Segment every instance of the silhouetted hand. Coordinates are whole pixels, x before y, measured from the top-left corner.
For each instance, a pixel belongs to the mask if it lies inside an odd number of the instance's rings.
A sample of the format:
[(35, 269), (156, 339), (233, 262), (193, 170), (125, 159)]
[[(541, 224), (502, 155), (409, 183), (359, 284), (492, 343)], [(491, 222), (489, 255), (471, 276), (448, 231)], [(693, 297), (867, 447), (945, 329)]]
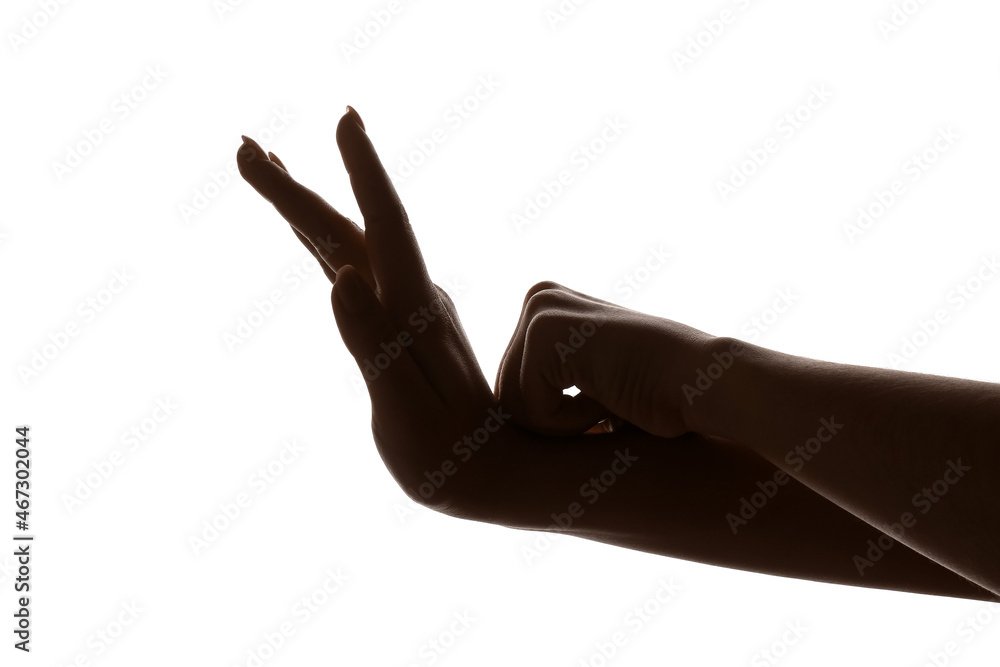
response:
[[(680, 385), (727, 343), (684, 325), (645, 315), (544, 282), (532, 287), (497, 378), (498, 401), (482, 374), (449, 297), (430, 280), (405, 211), (355, 111), (349, 110), (337, 127), (337, 140), (365, 225), (364, 231), (290, 176), (281, 161), (245, 137), (236, 159), (242, 176), (282, 214), (333, 282), (332, 305), (341, 335), (364, 375), (372, 403), (372, 429), (376, 446), (389, 472), (412, 500), (446, 514), (518, 528), (559, 532), (623, 547), (736, 568), (830, 582), (983, 599), (998, 597), (901, 543), (862, 576), (851, 561), (858, 547), (885, 535), (844, 508), (857, 491), (853, 481), (822, 495), (792, 477), (749, 528), (735, 536), (726, 520), (734, 498), (779, 473), (776, 453), (800, 442), (818, 413), (839, 415), (853, 408), (855, 397), (831, 409), (827, 380), (815, 389), (809, 383), (818, 363), (751, 347), (713, 389), (713, 400), (696, 404), (713, 408), (694, 419), (682, 409)], [(914, 386), (915, 396), (955, 396), (954, 413), (971, 412), (967, 421), (985, 423), (996, 416), (974, 400), (984, 389), (968, 384), (944, 387), (940, 379)], [(624, 429), (584, 435), (597, 420), (624, 418), (646, 430)], [(759, 419), (771, 396), (781, 396), (780, 418)], [(853, 448), (876, 457), (879, 442), (861, 437)], [(802, 477), (827, 474), (822, 462), (807, 467)], [(585, 397), (562, 398), (562, 389), (575, 384)], [(851, 446), (850, 428), (838, 438), (837, 451)], [(772, 386), (772, 377), (795, 380), (788, 386)], [(761, 430), (773, 423), (785, 430), (773, 435)], [(697, 424), (697, 432), (670, 439)], [(933, 433), (934, 444), (953, 441)], [(866, 459), (865, 471), (878, 472)], [(844, 371), (828, 363), (831, 374)], [(746, 396), (761, 396), (747, 406)], [(843, 466), (853, 476), (856, 466)]]
[[(680, 388), (692, 378), (713, 337), (692, 327), (628, 309), (549, 282), (536, 284), (525, 297), (521, 318), (498, 369), (496, 392), (504, 406), (512, 412), (514, 422), (540, 433), (571, 435), (583, 433), (602, 420), (616, 417), (657, 436), (677, 437), (692, 430), (686, 418), (688, 404)], [(562, 393), (565, 388), (576, 386), (581, 392), (572, 397)]]
[[(479, 453), (480, 448), (499, 453), (511, 450), (512, 428), (501, 429), (510, 416), (500, 406), (481, 371), (449, 296), (430, 280), (405, 211), (356, 112), (350, 110), (339, 122), (336, 137), (365, 225), (364, 231), (290, 176), (275, 154), (268, 155), (249, 138), (236, 154), (241, 175), (286, 218), (304, 244), (315, 255), (334, 284), (331, 300), (340, 332), (366, 380), (372, 404), (372, 430), (379, 453), (393, 477), (414, 501), (454, 514), (466, 515), (489, 488), (470, 470), (473, 453), (477, 470), (492, 458), (492, 478), (503, 475), (500, 457)], [(455, 474), (458, 465), (464, 466), (463, 475)]]

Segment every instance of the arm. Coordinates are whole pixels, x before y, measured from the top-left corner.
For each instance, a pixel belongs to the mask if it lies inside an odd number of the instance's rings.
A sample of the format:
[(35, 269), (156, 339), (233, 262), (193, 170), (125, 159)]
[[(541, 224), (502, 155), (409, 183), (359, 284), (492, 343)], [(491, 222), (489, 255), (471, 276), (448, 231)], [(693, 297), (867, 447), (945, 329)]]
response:
[[(876, 575), (861, 580), (844, 565), (845, 543), (879, 537), (876, 530), (797, 483), (789, 482), (747, 530), (734, 537), (725, 515), (757, 482), (774, 476), (775, 467), (742, 447), (692, 436), (673, 440), (637, 431), (583, 436), (603, 407), (581, 400), (582, 411), (557, 426), (577, 423), (576, 435), (560, 437), (522, 428), (499, 415), (506, 414), (481, 372), (452, 303), (428, 277), (412, 227), (355, 111), (341, 118), (336, 137), (365, 223), (363, 230), (294, 180), (278, 159), (246, 139), (236, 158), (244, 178), (277, 209), (333, 281), (332, 306), (342, 338), (364, 374), (372, 403), (371, 421), (375, 444), (390, 473), (411, 498), (427, 507), (459, 517), (533, 530), (553, 530), (629, 548), (754, 571), (811, 579), (988, 600), (981, 589), (904, 547), (893, 552)], [(622, 450), (640, 458), (591, 504), (580, 488), (608, 468)], [(553, 527), (552, 513), (566, 512), (578, 500), (587, 510), (564, 528)], [(651, 428), (676, 429), (676, 415), (664, 422), (654, 418)], [(633, 327), (620, 329), (633, 336)]]
[(779, 469), (741, 445), (691, 434), (677, 438), (660, 438), (635, 430), (611, 434), (544, 439), (514, 427), (503, 442), (488, 443), (466, 464), (459, 463), (454, 481), (461, 484), (463, 501), (457, 515), (516, 528), (556, 532), (636, 550), (718, 566), (815, 581), (980, 600), (1000, 601), (999, 597), (902, 544), (889, 549), (872, 570), (858, 573), (851, 556), (885, 537), (879, 531), (796, 480), (788, 478), (752, 517), (740, 524), (729, 517), (740, 516), (740, 500), (760, 491), (758, 484), (773, 481)]
[(725, 338), (711, 344), (716, 355), (735, 349), (734, 362), (711, 387), (691, 403), (689, 418), (692, 429), (740, 442), (817, 493), (902, 543), (870, 551), (866, 542), (852, 537), (844, 555), (864, 578), (877, 577), (886, 560), (878, 558), (880, 551), (889, 554), (904, 544), (996, 594), (1000, 591), (1000, 385), (924, 374), (823, 362), (780, 353)]
[[(531, 431), (562, 435), (578, 434), (597, 421), (614, 415), (660, 437), (653, 438), (633, 487), (617, 487), (595, 503), (595, 514), (614, 513), (594, 528), (606, 530), (632, 522), (633, 532), (615, 543), (714, 564), (838, 583), (926, 592), (928, 585), (962, 596), (971, 584), (966, 578), (920, 553), (895, 544), (883, 533), (796, 476), (800, 466), (796, 457), (787, 462), (765, 456), (768, 447), (783, 454), (814, 437), (829, 414), (815, 414), (825, 404), (792, 382), (785, 392), (800, 403), (784, 404), (777, 400), (770, 386), (757, 386), (740, 372), (749, 368), (749, 353), (737, 341), (716, 338), (685, 325), (618, 306), (549, 282), (536, 284), (526, 295), (517, 327), (502, 360), (495, 387), (500, 400), (513, 413), (513, 421)], [(781, 443), (771, 425), (785, 426), (798, 419), (811, 429), (797, 440)], [(740, 414), (753, 431), (721, 429), (717, 422)], [(847, 459), (840, 470), (847, 479), (854, 479), (866, 464)], [(877, 439), (868, 445), (872, 460), (894, 455)], [(575, 445), (562, 464), (571, 465), (589, 450)], [(691, 446), (667, 445), (686, 433)], [(752, 368), (770, 368), (778, 363), (767, 357)], [(574, 384), (581, 392), (571, 399), (562, 390)], [(869, 559), (877, 567), (858, 567), (859, 559)], [(752, 433), (759, 450), (744, 446)], [(838, 444), (842, 429), (830, 424), (837, 433), (830, 446)], [(555, 503), (543, 498), (538, 505)]]

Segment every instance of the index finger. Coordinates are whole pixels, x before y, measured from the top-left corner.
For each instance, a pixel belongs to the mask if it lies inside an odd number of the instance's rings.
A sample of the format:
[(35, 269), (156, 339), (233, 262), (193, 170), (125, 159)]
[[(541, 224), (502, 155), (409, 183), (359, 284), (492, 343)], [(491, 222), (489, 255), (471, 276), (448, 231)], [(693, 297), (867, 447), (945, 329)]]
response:
[(386, 305), (392, 310), (412, 310), (439, 296), (429, 277), (414, 233), (405, 210), (393, 185), (355, 111), (349, 107), (347, 112), (338, 125), (336, 136), (358, 205), (364, 218), (366, 244), (369, 262), (380, 292), (384, 296), (388, 296)]

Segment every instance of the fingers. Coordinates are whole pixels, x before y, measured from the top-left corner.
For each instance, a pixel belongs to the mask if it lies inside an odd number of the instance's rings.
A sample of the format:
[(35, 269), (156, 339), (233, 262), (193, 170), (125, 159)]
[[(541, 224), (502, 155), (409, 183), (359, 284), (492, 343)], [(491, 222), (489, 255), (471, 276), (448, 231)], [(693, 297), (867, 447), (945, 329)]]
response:
[[(273, 153), (267, 154), (251, 139), (245, 139), (237, 158), (241, 173), (256, 190), (273, 204), (292, 226), (297, 236), (315, 256), (332, 269), (326, 275), (337, 283), (337, 271), (348, 265), (362, 276), (379, 305), (378, 312), (395, 325), (395, 335), (408, 335), (413, 345), (405, 350), (406, 363), (432, 393), (451, 399), (468, 397), (472, 391), (489, 391), (453, 307), (429, 278), (405, 211), (355, 111), (351, 109), (338, 124), (337, 138), (359, 207), (365, 219), (365, 231), (337, 212), (312, 191), (297, 183), (289, 174), (283, 162)], [(374, 357), (357, 361), (374, 370)], [(372, 350), (373, 355), (385, 358), (384, 350)], [(330, 241), (335, 248), (327, 254)]]
[(268, 156), (271, 161), (279, 165), (286, 173), (290, 173), (287, 168), (280, 160), (277, 155), (272, 152), (268, 152)]
[(336, 272), (327, 262), (313, 243), (294, 227), (290, 227), (301, 242), (317, 260), (331, 284), (335, 282), (336, 278)]
[(570, 342), (568, 338), (570, 326), (579, 325), (582, 318), (580, 304), (593, 304), (595, 300), (551, 282), (542, 282), (532, 287), (526, 296), (518, 325), (501, 362), (494, 391), (500, 401), (510, 409), (515, 422), (541, 433), (563, 435), (584, 433), (611, 413), (594, 398), (582, 392), (573, 397), (564, 394), (563, 389), (578, 384), (580, 366), (578, 357), (569, 363)]
[[(581, 382), (576, 373), (580, 368), (579, 357), (573, 357), (576, 363), (570, 364), (567, 359), (569, 348), (567, 332), (572, 323), (579, 327), (580, 322), (577, 318), (558, 316), (533, 319), (527, 327), (518, 379), (516, 386), (520, 395), (512, 404), (524, 407), (520, 416), (525, 426), (537, 432), (552, 435), (573, 435), (586, 432), (610, 415), (610, 411), (594, 398), (581, 391), (573, 397), (562, 391)], [(512, 410), (513, 419), (517, 422), (518, 414)]]
[[(291, 229), (300, 241), (315, 258), (331, 283), (335, 282), (336, 278), (336, 272), (330, 259), (324, 248), (318, 247), (298, 230), (294, 226), (290, 225)], [(269, 159), (288, 173), (288, 169), (274, 152), (268, 152)]]
[[(548, 291), (546, 298), (551, 297), (550, 303), (554, 300), (560, 300), (570, 296), (580, 301), (594, 304), (604, 307), (618, 308), (616, 305), (566, 287), (560, 284), (550, 281), (542, 281), (532, 286), (528, 291), (522, 304), (522, 309), (519, 322), (501, 359), (494, 388), (494, 395), (499, 396), (501, 375), (511, 375), (505, 371), (505, 366), (512, 362), (520, 365), (523, 351), (523, 345), (527, 326), (531, 318), (527, 314), (529, 304), (534, 296), (542, 292)], [(536, 300), (537, 311), (542, 309), (541, 301)], [(513, 377), (517, 377), (516, 372)]]
[(405, 211), (396, 191), (355, 111), (351, 109), (340, 121), (337, 130), (337, 140), (365, 226), (365, 238), (371, 269), (380, 293), (389, 297), (382, 301), (396, 313), (414, 312), (436, 296), (434, 285), (430, 280), (414, 234)]
[(468, 400), (471, 395), (480, 392), (488, 395), (489, 388), (449, 298), (430, 280), (416, 239), (398, 195), (355, 111), (351, 108), (337, 126), (337, 139), (359, 207), (364, 217), (366, 247), (381, 302), (398, 328), (412, 334), (413, 344), (409, 351), (429, 382), (445, 401)]
[(301, 236), (306, 238), (315, 250), (314, 255), (334, 273), (342, 266), (348, 264), (356, 267), (370, 285), (375, 284), (367, 258), (364, 232), (354, 223), (338, 212), (314, 192), (294, 180), (273, 153), (271, 160), (254, 140), (244, 137), (244, 142), (237, 153), (237, 165), (242, 176), (258, 193), (274, 205), (278, 211)]
[[(502, 379), (519, 381), (519, 370), (523, 353), (523, 347), (526, 330), (530, 317), (526, 315), (529, 302), (534, 295), (546, 289), (561, 289), (562, 285), (549, 281), (543, 281), (532, 286), (528, 291), (524, 299), (518, 323), (503, 355), (498, 370), (494, 390), (494, 394), (499, 397), (501, 390), (501, 383)], [(512, 365), (517, 365), (517, 370), (512, 373)], [(511, 390), (512, 386), (506, 389)]]
[(355, 359), (367, 384), (374, 412), (386, 413), (439, 409), (443, 404), (410, 355), (405, 331), (401, 334), (393, 324), (378, 298), (353, 266), (347, 265), (340, 268), (331, 294), (332, 306), (337, 324), (345, 344)]

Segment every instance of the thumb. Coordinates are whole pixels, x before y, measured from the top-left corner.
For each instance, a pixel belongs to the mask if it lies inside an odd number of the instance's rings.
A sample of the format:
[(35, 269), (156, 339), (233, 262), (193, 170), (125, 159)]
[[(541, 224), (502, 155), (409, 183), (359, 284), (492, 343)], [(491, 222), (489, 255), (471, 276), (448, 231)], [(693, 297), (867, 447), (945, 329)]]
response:
[(332, 305), (337, 325), (346, 346), (356, 361), (368, 387), (374, 409), (381, 407), (385, 409), (405, 407), (433, 394), (421, 370), (411, 355), (409, 346), (414, 341), (406, 332), (401, 336), (373, 291), (353, 266), (345, 265), (337, 273), (331, 296)]
[(594, 398), (581, 392), (573, 396), (564, 393), (561, 387), (551, 385), (540, 373), (533, 372), (533, 368), (523, 367), (520, 388), (531, 428), (538, 432), (550, 435), (576, 435), (586, 432), (608, 417), (612, 416), (612, 412)]
[(544, 327), (529, 327), (524, 346), (517, 384), (520, 402), (524, 409), (531, 429), (549, 435), (577, 435), (587, 431), (612, 414), (599, 400), (582, 386), (578, 386), (579, 392), (571, 397), (563, 391), (570, 386), (589, 384), (577, 378), (592, 376), (592, 372), (577, 372), (577, 364), (584, 363), (575, 358), (570, 361), (560, 359), (556, 361), (558, 340), (552, 340), (551, 329)]

